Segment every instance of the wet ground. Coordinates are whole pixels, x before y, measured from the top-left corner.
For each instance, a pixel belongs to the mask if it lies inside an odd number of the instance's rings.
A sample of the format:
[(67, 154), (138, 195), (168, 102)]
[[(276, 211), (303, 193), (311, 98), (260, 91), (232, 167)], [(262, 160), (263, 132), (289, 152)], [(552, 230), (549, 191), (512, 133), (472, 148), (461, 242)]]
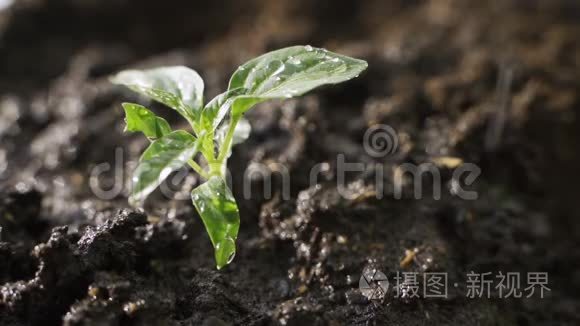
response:
[[(198, 4), (188, 1), (150, 2), (21, 0), (0, 13), (0, 325), (510, 325), (577, 325), (580, 321), (579, 235), (578, 184), (580, 125), (578, 118), (580, 74), (580, 6), (574, 1), (496, 1), (489, 5), (463, 1), (221, 1)], [(246, 115), (253, 128), (249, 141), (236, 147), (229, 163), (242, 220), (235, 261), (222, 271), (215, 271), (211, 244), (187, 196), (199, 181), (193, 174), (173, 187), (178, 198), (172, 200), (155, 193), (142, 213), (128, 207), (124, 183), (147, 140), (123, 133), (122, 101), (145, 103), (179, 127), (178, 115), (110, 84), (106, 76), (124, 68), (182, 64), (197, 69), (205, 80), (208, 99), (222, 91), (235, 66), (263, 52), (291, 44), (311, 44), (368, 60), (370, 69), (356, 80), (294, 100), (262, 104)], [(401, 272), (445, 272), (448, 276), (447, 298), (415, 298), (409, 294), (410, 282), (393, 285), (383, 300), (368, 300), (358, 287), (362, 272), (376, 268), (392, 280)], [(527, 272), (548, 272), (550, 291), (527, 298), (504, 298), (492, 287), (489, 298), (467, 298), (467, 273), (522, 273), (521, 289), (525, 289)], [(434, 163), (442, 178), (441, 198), (435, 199), (427, 176), (422, 199), (414, 198), (413, 180), (399, 179), (401, 165)], [(248, 167), (263, 172), (277, 172), (283, 164), (291, 175), (289, 198), (283, 195), (283, 179), (275, 177), (271, 198), (264, 197), (260, 177), (253, 181), (251, 199), (243, 199), (243, 176)], [(383, 155), (372, 155), (362, 143), (369, 126), (389, 125), (396, 131), (397, 147)], [(452, 174), (463, 162), (477, 165), (482, 172), (469, 189), (478, 193), (477, 200), (463, 200), (456, 195), (457, 184), (463, 181)], [(346, 188), (337, 188), (338, 153), (348, 162), (364, 163), (366, 171), (347, 173)], [(310, 170), (317, 165), (321, 170), (318, 183), (310, 184)]]

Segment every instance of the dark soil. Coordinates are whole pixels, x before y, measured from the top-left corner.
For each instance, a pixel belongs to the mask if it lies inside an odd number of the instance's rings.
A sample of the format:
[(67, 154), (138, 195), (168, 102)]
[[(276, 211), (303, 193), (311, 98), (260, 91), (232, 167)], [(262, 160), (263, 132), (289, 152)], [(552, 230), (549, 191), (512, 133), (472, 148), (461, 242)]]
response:
[[(580, 222), (579, 197), (580, 135), (580, 4), (576, 1), (423, 1), (270, 1), (144, 1), (19, 0), (0, 14), (0, 325), (511, 325), (580, 325)], [(213, 250), (201, 222), (188, 200), (166, 199), (158, 192), (148, 201), (145, 213), (132, 210), (127, 204), (126, 191), (107, 199), (94, 193), (89, 186), (94, 180), (109, 188), (117, 180), (126, 180), (147, 141), (138, 136), (125, 134), (121, 101), (148, 102), (107, 82), (108, 75), (124, 68), (182, 64), (196, 69), (205, 79), (208, 99), (223, 90), (234, 67), (256, 55), (291, 44), (311, 44), (368, 60), (369, 68), (359, 79), (294, 100), (262, 104), (246, 115), (253, 128), (249, 141), (235, 148), (230, 167), (242, 217), (237, 256), (231, 265), (218, 272), (214, 267)], [(482, 173), (471, 188), (479, 194), (478, 200), (462, 200), (449, 191), (457, 180), (452, 177), (452, 167), (441, 165), (444, 187), (441, 198), (414, 199), (412, 183), (405, 183), (401, 199), (395, 199), (392, 174), (402, 163), (440, 162), (442, 157), (453, 157), (480, 166)], [(358, 288), (363, 269), (376, 268), (391, 278), (398, 272), (448, 272), (449, 295), (445, 300), (387, 296), (383, 302), (369, 301)], [(493, 290), (490, 298), (466, 298), (466, 274), (470, 272), (548, 272), (550, 290), (544, 298), (503, 299)], [(288, 167), (291, 177), (290, 200), (281, 195), (282, 180), (276, 179), (271, 199), (261, 195), (261, 180), (254, 180), (252, 200), (243, 200), (243, 175), (247, 167), (275, 171), (278, 163)], [(395, 154), (377, 158), (370, 156), (363, 147), (364, 132), (374, 124), (387, 124), (397, 130), (399, 143)], [(343, 153), (347, 162), (364, 162), (369, 170), (347, 174), (349, 198), (342, 196), (336, 186), (337, 155)], [(193, 175), (175, 187), (184, 197), (200, 181)], [(172, 111), (152, 103), (147, 104), (178, 127), (179, 117)], [(376, 199), (373, 180), (380, 171), (384, 177), (385, 198)], [(319, 184), (309, 185), (310, 169), (324, 162)], [(90, 173), (105, 162), (118, 167), (97, 178)]]

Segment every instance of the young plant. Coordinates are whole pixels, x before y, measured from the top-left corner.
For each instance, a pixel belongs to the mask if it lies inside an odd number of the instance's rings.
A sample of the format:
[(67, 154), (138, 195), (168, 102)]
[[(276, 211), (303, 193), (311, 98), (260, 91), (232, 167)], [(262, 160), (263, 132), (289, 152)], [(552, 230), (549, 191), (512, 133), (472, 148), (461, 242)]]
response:
[[(174, 171), (187, 164), (206, 181), (191, 192), (192, 201), (202, 220), (215, 250), (215, 258), (218, 270), (231, 262), (235, 254), (240, 219), (237, 204), (225, 180), (227, 160), (233, 145), (245, 140), (249, 134), (249, 125), (243, 118), (244, 113), (256, 104), (271, 99), (290, 98), (301, 95), (319, 86), (338, 83), (357, 77), (368, 66), (365, 61), (333, 53), (326, 50), (309, 46), (293, 46), (264, 54), (240, 66), (231, 77), (227, 91), (215, 97), (204, 106), (203, 101), (204, 84), (201, 78), (195, 71), (182, 66), (166, 67), (140, 71), (136, 70), (122, 71), (110, 79), (113, 83), (126, 86), (132, 90), (174, 109), (188, 121), (194, 133), (183, 130), (172, 130), (167, 121), (159, 117), (143, 106), (131, 103), (123, 103), (126, 116), (126, 131), (141, 132), (152, 142), (142, 155), (132, 177), (133, 187), (129, 201), (133, 205), (138, 205)], [(198, 151), (205, 162), (204, 167), (194, 160)]]

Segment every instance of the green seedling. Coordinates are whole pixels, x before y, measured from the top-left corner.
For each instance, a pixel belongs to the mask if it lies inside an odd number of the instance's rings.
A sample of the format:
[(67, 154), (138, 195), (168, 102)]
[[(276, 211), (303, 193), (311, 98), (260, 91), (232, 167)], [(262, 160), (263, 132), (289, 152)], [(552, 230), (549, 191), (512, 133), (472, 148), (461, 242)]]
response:
[(126, 86), (132, 90), (174, 109), (188, 121), (194, 133), (183, 130), (172, 130), (168, 122), (141, 105), (130, 103), (122, 104), (126, 114), (126, 131), (143, 133), (151, 142), (142, 155), (132, 177), (133, 187), (129, 202), (136, 207), (173, 172), (187, 164), (206, 181), (191, 192), (192, 201), (202, 220), (215, 250), (215, 258), (218, 270), (231, 262), (236, 252), (236, 242), (240, 221), (238, 206), (225, 180), (227, 160), (234, 144), (244, 141), (249, 136), (250, 126), (243, 118), (245, 112), (255, 105), (266, 100), (297, 97), (321, 85), (340, 83), (358, 76), (368, 66), (365, 61), (341, 55), (322, 49), (309, 46), (293, 46), (264, 54), (240, 66), (231, 77), (227, 91), (219, 95), (204, 105), (203, 100), (204, 83), (197, 72), (182, 66), (165, 67), (148, 70), (125, 70), (110, 78), (113, 83)]

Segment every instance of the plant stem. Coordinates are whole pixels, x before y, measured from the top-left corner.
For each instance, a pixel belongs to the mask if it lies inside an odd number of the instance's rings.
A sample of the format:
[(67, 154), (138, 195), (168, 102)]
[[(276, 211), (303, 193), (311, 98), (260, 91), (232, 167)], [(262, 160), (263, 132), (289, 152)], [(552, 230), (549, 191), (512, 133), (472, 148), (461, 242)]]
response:
[(188, 162), (189, 165), (201, 176), (206, 179), (209, 179), (209, 175), (205, 172), (201, 166), (192, 159), (189, 159)]
[(219, 154), (217, 161), (223, 164), (224, 163), (227, 156), (231, 149), (232, 141), (236, 126), (240, 118), (241, 117), (232, 117), (229, 124), (227, 133), (221, 148)]
[[(210, 133), (205, 130), (199, 130), (200, 127), (196, 125), (191, 118), (187, 118), (188, 121), (197, 138), (204, 138), (201, 147), (200, 151), (205, 159), (209, 162), (214, 160), (214, 153), (213, 138), (214, 134), (212, 130)], [(191, 167), (195, 169), (194, 165)]]
[(212, 131), (206, 135), (206, 140), (208, 148), (210, 148), (206, 154), (207, 155), (206, 158), (208, 161), (212, 161), (215, 159), (214, 150), (214, 132)]

